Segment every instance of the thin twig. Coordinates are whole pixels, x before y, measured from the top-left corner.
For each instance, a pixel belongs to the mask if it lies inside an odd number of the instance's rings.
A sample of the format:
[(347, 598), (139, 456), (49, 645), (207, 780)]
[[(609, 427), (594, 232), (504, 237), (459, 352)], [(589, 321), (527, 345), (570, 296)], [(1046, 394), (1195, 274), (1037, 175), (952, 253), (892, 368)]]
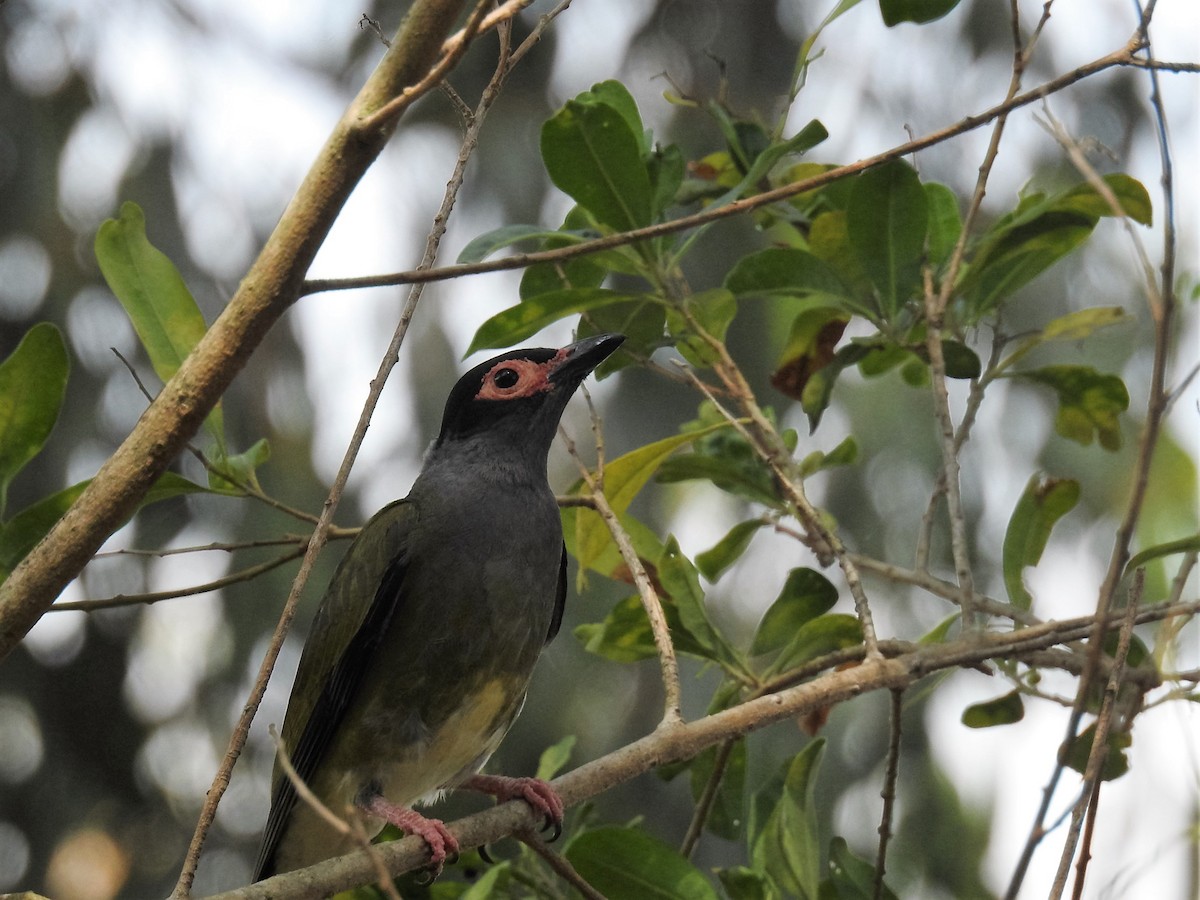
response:
[(720, 219), (734, 217), (815, 189), (938, 144), (987, 124), (1016, 109), (1042, 99), (1109, 68), (1133, 65), (1133, 54), (1141, 45), (1132, 40), (1126, 46), (999, 104), (981, 113), (963, 118), (958, 123), (853, 163), (831, 169), (810, 178), (672, 220), (563, 247), (465, 264), (446, 266), (428, 270), (411, 270), (373, 276), (306, 280), (302, 290), (303, 294), (449, 280), (469, 275), (525, 268), (541, 262), (559, 262), (691, 229)]
[(651, 628), (659, 658), (664, 692), (664, 713), (659, 727), (669, 727), (682, 722), (680, 681), (677, 660), (661, 601), (628, 535), (611, 507), (600, 483), (583, 462), (573, 441), (560, 424), (559, 434), (569, 455), (575, 461), (595, 505), (594, 509), (603, 519), (637, 588)]
[(267, 729), (276, 749), (276, 760), (293, 787), (299, 800), (307, 805), (331, 828), (339, 834), (356, 839), (362, 848), (369, 856), (377, 872), (379, 889), (392, 900), (401, 900), (391, 877), (359, 821), (354, 828), (334, 813), (316, 796), (294, 768), (282, 738), (272, 723)]
[(577, 871), (565, 857), (555, 852), (539, 834), (532, 830), (524, 830), (516, 833), (516, 837), (546, 862), (555, 873), (574, 888), (582, 896), (588, 900), (605, 900), (605, 896), (591, 886)]
[(892, 834), (892, 824), (899, 768), (902, 728), (902, 712), (903, 690), (894, 688), (890, 693), (889, 743), (883, 787), (881, 793), (883, 804), (880, 824), (878, 828), (879, 840), (876, 858), (873, 892), (873, 900), (880, 900), (884, 896), (887, 846)]
[[(880, 689), (906, 688), (936, 672), (977, 665), (998, 657), (1013, 658), (1087, 636), (1093, 623), (1092, 615), (1068, 621), (1049, 623), (1015, 632), (990, 633), (937, 645), (919, 645), (898, 657), (864, 661), (858, 667), (830, 672), (821, 678), (775, 694), (750, 699), (734, 707), (670, 729), (661, 729), (558, 777), (551, 783), (569, 808), (665, 764), (695, 757), (698, 753), (725, 740), (759, 730), (819, 708), (837, 704)], [(307, 892), (306, 896), (332, 894), (372, 878), (367, 861), (355, 853), (222, 894), (210, 900), (264, 900)], [(513, 800), (452, 823), (449, 827), (465, 850), (538, 825), (538, 815), (525, 803)], [(420, 838), (413, 837), (377, 847), (390, 872), (395, 874), (427, 864), (428, 849)], [(1140, 623), (1200, 612), (1200, 601), (1169, 607), (1148, 605), (1136, 615)]]
[[(1138, 569), (1134, 575), (1113, 661), (1094, 731), (1079, 798), (1072, 809), (1071, 822), (1060, 858), (1059, 865), (1049, 896), (1049, 900), (1059, 900), (1065, 887), (1084, 817), (1091, 802), (1097, 798), (1102, 771), (1108, 756), (1110, 735), (1113, 724), (1115, 703), (1121, 686), (1137, 612), (1141, 604), (1145, 578), (1145, 569)], [(1081, 852), (1077, 867), (1075, 895), (1079, 896), (1087, 870), (1089, 843)]]
[(259, 564), (245, 568), (205, 583), (181, 588), (137, 594), (121, 594), (106, 598), (63, 602), (59, 602), (50, 607), (50, 612), (65, 611), (81, 611), (92, 612), (105, 609), (139, 605), (148, 605), (165, 600), (197, 595), (219, 590), (232, 585), (249, 581), (305, 555), (306, 545), (300, 545), (276, 557)]
[(690, 857), (703, 832), (706, 823), (711, 813), (733, 751), (739, 739), (730, 739), (720, 744), (717, 749), (712, 770), (696, 803), (694, 811), (680, 848), (681, 855), (686, 858)]

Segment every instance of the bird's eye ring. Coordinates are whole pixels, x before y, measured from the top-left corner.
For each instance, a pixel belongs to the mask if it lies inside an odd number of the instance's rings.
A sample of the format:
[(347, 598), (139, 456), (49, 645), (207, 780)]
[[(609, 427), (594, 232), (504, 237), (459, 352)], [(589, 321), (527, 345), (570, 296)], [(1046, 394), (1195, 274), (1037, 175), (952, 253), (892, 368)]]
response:
[(509, 389), (517, 385), (520, 379), (519, 373), (515, 369), (509, 368), (502, 368), (494, 373), (492, 380), (496, 387), (502, 389)]

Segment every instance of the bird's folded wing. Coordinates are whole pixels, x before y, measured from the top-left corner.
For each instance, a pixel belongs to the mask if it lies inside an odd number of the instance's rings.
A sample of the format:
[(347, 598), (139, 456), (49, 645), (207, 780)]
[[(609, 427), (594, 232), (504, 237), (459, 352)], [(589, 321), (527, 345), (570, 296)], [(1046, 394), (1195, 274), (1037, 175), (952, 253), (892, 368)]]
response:
[[(416, 515), (414, 506), (403, 500), (385, 507), (365, 525), (339, 565), (318, 610), (299, 665), (283, 729), (283, 742), (298, 776), (305, 782), (312, 780), (353, 698), (376, 646), (402, 602), (402, 587), (407, 561), (407, 539)], [(259, 877), (266, 874), (297, 799), (295, 788), (276, 762), (272, 802), (257, 866)]]

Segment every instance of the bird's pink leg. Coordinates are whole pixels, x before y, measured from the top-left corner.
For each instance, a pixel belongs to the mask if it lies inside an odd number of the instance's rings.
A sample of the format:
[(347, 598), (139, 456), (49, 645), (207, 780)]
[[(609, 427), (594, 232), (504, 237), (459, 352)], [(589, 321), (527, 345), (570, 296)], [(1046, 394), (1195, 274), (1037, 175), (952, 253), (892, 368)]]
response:
[(375, 794), (367, 801), (360, 803), (360, 807), (370, 815), (383, 819), (406, 833), (419, 836), (426, 842), (430, 851), (430, 863), (439, 874), (448, 856), (459, 853), (459, 842), (448, 830), (442, 820), (428, 818), (410, 808), (392, 804), (379, 794)]
[(564, 813), (564, 805), (562, 799), (551, 785), (540, 779), (529, 777), (513, 777), (493, 775), (476, 774), (461, 783), (459, 787), (486, 793), (495, 797), (501, 802), (517, 799), (522, 799), (547, 819), (547, 825), (561, 826)]

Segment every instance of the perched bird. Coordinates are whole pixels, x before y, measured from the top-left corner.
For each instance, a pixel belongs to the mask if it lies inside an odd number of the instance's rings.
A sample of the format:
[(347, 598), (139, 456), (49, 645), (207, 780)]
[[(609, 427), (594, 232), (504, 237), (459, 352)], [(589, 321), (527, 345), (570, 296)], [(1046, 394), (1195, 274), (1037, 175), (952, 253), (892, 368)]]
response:
[[(415, 813), (410, 804), (459, 785), (507, 799), (522, 797), (552, 821), (561, 822), (562, 802), (547, 784), (538, 780), (477, 774), (519, 714), (536, 659), (560, 627), (566, 588), (566, 558), (556, 500), (547, 481), (547, 457), (563, 409), (582, 380), (623, 342), (623, 335), (603, 334), (558, 349), (523, 349), (499, 355), (464, 374), (448, 396), (441, 429), (408, 496), (383, 508), (364, 526), (339, 565), (318, 610), (300, 662), (282, 730), (283, 743), (299, 776), (330, 809), (340, 814), (351, 804), (362, 810), (372, 836), (388, 822), (427, 840), (435, 866), (459, 848), (442, 823)], [(255, 881), (342, 854), (355, 848), (301, 801), (276, 760), (271, 808), (256, 869)]]

